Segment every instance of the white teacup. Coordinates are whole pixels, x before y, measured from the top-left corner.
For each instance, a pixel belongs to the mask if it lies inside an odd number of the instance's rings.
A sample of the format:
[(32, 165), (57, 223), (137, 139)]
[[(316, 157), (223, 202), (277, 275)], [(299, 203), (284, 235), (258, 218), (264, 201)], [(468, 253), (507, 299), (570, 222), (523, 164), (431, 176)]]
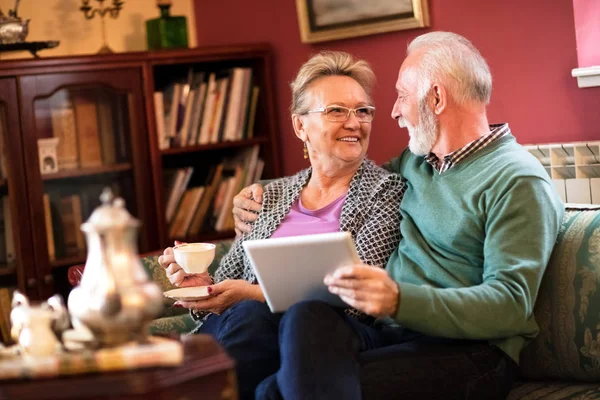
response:
[(173, 247), (174, 255), (176, 263), (180, 265), (187, 274), (200, 274), (207, 271), (215, 256), (215, 244), (207, 243), (187, 243), (185, 244), (181, 244)]

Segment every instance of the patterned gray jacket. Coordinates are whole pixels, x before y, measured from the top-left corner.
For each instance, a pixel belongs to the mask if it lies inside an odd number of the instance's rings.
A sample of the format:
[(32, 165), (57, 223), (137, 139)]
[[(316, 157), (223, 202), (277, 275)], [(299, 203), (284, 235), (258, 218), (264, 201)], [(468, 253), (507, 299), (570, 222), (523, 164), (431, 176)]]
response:
[[(371, 160), (364, 160), (350, 183), (350, 187), (342, 208), (340, 220), (340, 231), (350, 232), (355, 242), (359, 257), (365, 264), (384, 267), (391, 254), (397, 247), (400, 240), (400, 222), (399, 205), (405, 190), (405, 184), (399, 175), (393, 174), (376, 165)], [(250, 263), (242, 247), (242, 242), (246, 240), (263, 239), (269, 238), (288, 214), (293, 203), (299, 196), (302, 189), (307, 183), (311, 173), (311, 167), (299, 172), (294, 176), (278, 179), (266, 185), (263, 200), (262, 209), (252, 228), (252, 232), (236, 239), (227, 255), (223, 257), (214, 277), (215, 283), (228, 279), (243, 279), (252, 283), (257, 282)]]

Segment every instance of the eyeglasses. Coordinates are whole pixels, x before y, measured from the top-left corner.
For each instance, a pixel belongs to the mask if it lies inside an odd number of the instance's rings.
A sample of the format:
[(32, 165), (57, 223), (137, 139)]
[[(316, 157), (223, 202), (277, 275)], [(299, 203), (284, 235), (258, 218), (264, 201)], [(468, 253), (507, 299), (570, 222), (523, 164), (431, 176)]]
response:
[(328, 121), (333, 122), (345, 122), (349, 117), (351, 112), (353, 112), (359, 122), (368, 123), (372, 122), (375, 112), (375, 106), (365, 106), (354, 109), (336, 105), (330, 105), (328, 106), (311, 110), (305, 112), (305, 114), (316, 113), (324, 113)]

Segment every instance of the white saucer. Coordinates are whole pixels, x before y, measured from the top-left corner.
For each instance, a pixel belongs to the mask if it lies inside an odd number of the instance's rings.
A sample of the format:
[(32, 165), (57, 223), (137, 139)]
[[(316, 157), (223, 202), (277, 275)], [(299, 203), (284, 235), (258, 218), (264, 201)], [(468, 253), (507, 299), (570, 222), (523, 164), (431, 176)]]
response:
[(164, 292), (163, 295), (166, 297), (182, 301), (194, 301), (204, 299), (211, 296), (208, 292), (208, 286), (199, 286), (195, 287), (188, 287), (175, 289)]

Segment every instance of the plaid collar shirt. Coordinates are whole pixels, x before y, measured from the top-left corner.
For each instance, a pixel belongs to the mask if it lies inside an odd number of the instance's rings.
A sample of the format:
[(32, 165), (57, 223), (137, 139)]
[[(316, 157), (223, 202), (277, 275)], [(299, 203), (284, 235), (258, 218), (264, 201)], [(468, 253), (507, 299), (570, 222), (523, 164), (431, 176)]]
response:
[(428, 163), (441, 174), (454, 166), (459, 162), (468, 156), (475, 153), (494, 141), (510, 133), (510, 129), (507, 123), (503, 123), (499, 124), (494, 124), (490, 125), (490, 132), (487, 134), (469, 143), (463, 147), (445, 156), (440, 160), (434, 153), (430, 153), (424, 158)]

